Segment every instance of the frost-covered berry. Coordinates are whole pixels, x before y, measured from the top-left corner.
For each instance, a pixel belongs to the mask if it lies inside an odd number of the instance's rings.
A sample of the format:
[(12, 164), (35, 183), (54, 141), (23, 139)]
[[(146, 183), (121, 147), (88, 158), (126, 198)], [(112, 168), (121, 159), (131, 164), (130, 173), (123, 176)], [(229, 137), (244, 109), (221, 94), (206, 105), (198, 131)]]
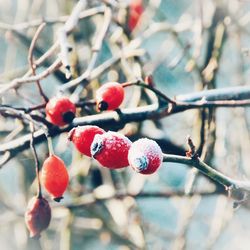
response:
[(78, 151), (87, 156), (91, 157), (90, 147), (96, 134), (103, 134), (105, 131), (102, 129), (96, 126), (91, 125), (88, 125), (84, 126), (79, 126), (71, 130), (68, 135), (68, 139), (73, 142)]
[(48, 202), (45, 198), (41, 197), (34, 197), (29, 201), (25, 215), (25, 222), (28, 229), (30, 233), (30, 237), (35, 238), (39, 238), (40, 236), (40, 232), (46, 229), (49, 225), (51, 218), (51, 209)]
[(116, 82), (108, 82), (101, 86), (96, 92), (96, 96), (97, 108), (99, 111), (110, 110), (114, 110), (118, 108), (121, 104), (123, 102), (124, 96), (124, 90), (121, 84), (120, 84)]
[(128, 138), (121, 134), (116, 132), (112, 132), (108, 132), (100, 135), (99, 134), (95, 135), (93, 142), (91, 146), (91, 153), (93, 157), (94, 158), (103, 166), (112, 169), (116, 169), (126, 167), (129, 165), (128, 160), (128, 151), (132, 143)]
[(142, 174), (151, 174), (155, 172), (160, 166), (162, 162), (163, 158), (162, 150), (161, 149), (157, 143), (153, 140), (147, 139), (148, 138), (143, 138), (138, 140), (133, 143), (132, 144), (128, 154), (128, 160), (131, 167), (136, 171)]
[(71, 102), (69, 98), (64, 96), (62, 97), (55, 97), (51, 98), (47, 104), (45, 109), (46, 111), (46, 116), (47, 120), (51, 122), (53, 124), (59, 126), (63, 126), (69, 123), (71, 123), (75, 116), (76, 110), (75, 104)]

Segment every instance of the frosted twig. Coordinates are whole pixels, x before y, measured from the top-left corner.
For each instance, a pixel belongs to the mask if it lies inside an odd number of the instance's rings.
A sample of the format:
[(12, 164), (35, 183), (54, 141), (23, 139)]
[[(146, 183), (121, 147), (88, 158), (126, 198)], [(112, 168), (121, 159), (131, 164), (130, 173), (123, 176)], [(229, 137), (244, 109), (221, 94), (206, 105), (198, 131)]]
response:
[[(92, 56), (91, 60), (86, 70), (83, 75), (85, 76), (84, 80), (86, 81), (84, 82), (89, 82), (89, 78), (93, 70), (98, 58), (105, 36), (107, 33), (112, 17), (112, 13), (111, 8), (107, 7), (106, 6), (104, 13), (104, 19), (103, 24), (101, 28), (100, 32), (98, 32), (98, 36), (92, 48), (93, 53)], [(76, 88), (76, 90), (73, 94), (73, 95), (77, 95), (82, 89), (85, 86), (78, 86), (78, 91)]]
[(68, 55), (69, 49), (70, 51), (70, 46), (68, 45), (67, 38), (67, 33), (71, 30), (77, 25), (79, 18), (79, 16), (83, 8), (85, 8), (86, 4), (86, 1), (84, 0), (80, 0), (76, 5), (73, 10), (71, 14), (68, 19), (64, 25), (62, 29), (60, 29), (58, 33), (58, 37), (60, 48), (60, 57), (64, 66), (66, 71), (65, 74), (65, 75), (68, 80), (71, 76), (71, 72), (69, 60)]
[[(44, 22), (48, 25), (53, 25), (59, 23), (65, 23), (69, 18), (69, 16), (61, 16), (57, 18), (46, 18), (31, 20), (31, 21), (14, 24), (11, 24), (0, 22), (0, 29), (4, 30), (8, 30), (13, 31), (11, 30), (18, 31), (36, 27), (40, 25)], [(104, 6), (96, 6), (98, 7), (88, 9), (80, 12), (79, 15), (79, 20), (88, 17), (95, 15), (104, 11)]]

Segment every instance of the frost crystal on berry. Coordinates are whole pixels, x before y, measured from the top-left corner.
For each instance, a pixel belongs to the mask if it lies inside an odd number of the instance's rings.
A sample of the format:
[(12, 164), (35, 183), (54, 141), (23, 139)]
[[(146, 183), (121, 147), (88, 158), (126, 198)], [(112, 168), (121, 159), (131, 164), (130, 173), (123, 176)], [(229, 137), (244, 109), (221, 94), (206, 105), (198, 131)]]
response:
[(128, 151), (131, 145), (131, 141), (128, 138), (121, 134), (116, 132), (109, 132), (99, 135), (100, 134), (95, 135), (93, 142), (91, 146), (91, 153), (93, 157), (94, 158), (103, 166), (112, 169), (122, 168), (128, 166)]

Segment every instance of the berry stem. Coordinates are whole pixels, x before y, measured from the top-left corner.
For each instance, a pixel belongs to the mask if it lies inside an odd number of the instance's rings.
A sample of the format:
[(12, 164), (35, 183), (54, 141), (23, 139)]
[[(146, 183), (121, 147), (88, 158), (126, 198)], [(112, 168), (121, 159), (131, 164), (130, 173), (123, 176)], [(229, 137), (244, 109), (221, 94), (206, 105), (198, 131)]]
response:
[(47, 136), (48, 148), (49, 152), (49, 156), (55, 155), (54, 154), (52, 139), (50, 136)]
[(42, 198), (42, 193), (40, 180), (39, 171), (40, 170), (39, 167), (39, 162), (36, 150), (34, 144), (34, 133), (35, 131), (34, 124), (31, 120), (30, 122), (30, 129), (31, 133), (30, 146), (31, 149), (34, 157), (35, 162), (36, 174), (38, 184), (37, 195), (38, 198)]

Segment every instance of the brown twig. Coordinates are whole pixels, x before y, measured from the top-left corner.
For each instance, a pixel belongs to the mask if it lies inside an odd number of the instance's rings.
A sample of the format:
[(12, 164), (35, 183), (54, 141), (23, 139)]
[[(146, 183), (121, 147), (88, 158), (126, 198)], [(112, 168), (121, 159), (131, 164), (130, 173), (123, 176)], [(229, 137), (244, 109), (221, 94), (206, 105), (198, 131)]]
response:
[(34, 157), (35, 162), (36, 174), (38, 184), (37, 195), (38, 198), (42, 198), (42, 193), (40, 180), (39, 169), (39, 162), (37, 153), (35, 148), (34, 141), (34, 134), (35, 130), (34, 125), (32, 121), (30, 121), (31, 138), (30, 139), (30, 147)]
[[(14, 24), (12, 24), (0, 22), (0, 29), (13, 31), (19, 31), (23, 30), (40, 26), (44, 21), (47, 25), (52, 25), (60, 23), (64, 23), (68, 20), (69, 16), (61, 16), (57, 18), (49, 18), (37, 19), (25, 22)], [(100, 13), (103, 13), (104, 9), (104, 6), (96, 6), (98, 7), (91, 8), (80, 12), (79, 17), (79, 19), (83, 19)]]
[(170, 103), (174, 105), (176, 104), (176, 101), (170, 98), (160, 91), (154, 87), (150, 85), (144, 83), (139, 80), (138, 81), (128, 82), (122, 84), (123, 87), (126, 88), (124, 87), (134, 86), (138, 86), (149, 89), (150, 90), (154, 92), (157, 96), (158, 97), (162, 99), (168, 103)]
[[(46, 24), (44, 23), (42, 23), (38, 28), (32, 40), (28, 53), (28, 59), (33, 76), (37, 75), (36, 74), (36, 67), (33, 62), (33, 51), (38, 38), (40, 34), (44, 28)], [(46, 104), (47, 101), (48, 103), (48, 98), (43, 91), (39, 80), (37, 80), (36, 83), (39, 90), (40, 94), (44, 100)]]
[(0, 89), (0, 96), (4, 95), (6, 91), (19, 87), (21, 84), (26, 83), (30, 83), (35, 82), (39, 80), (41, 80), (45, 78), (55, 71), (61, 67), (62, 63), (60, 59), (56, 59), (53, 64), (52, 64), (45, 70), (39, 74), (35, 76), (32, 76), (23, 78), (17, 78), (10, 82), (11, 83), (6, 84), (1, 88)]
[(44, 108), (46, 104), (41, 104), (31, 107), (27, 108), (19, 107), (13, 107), (9, 105), (1, 105), (0, 108), (11, 108), (17, 110), (22, 111), (26, 113), (30, 113), (35, 110), (43, 109)]

